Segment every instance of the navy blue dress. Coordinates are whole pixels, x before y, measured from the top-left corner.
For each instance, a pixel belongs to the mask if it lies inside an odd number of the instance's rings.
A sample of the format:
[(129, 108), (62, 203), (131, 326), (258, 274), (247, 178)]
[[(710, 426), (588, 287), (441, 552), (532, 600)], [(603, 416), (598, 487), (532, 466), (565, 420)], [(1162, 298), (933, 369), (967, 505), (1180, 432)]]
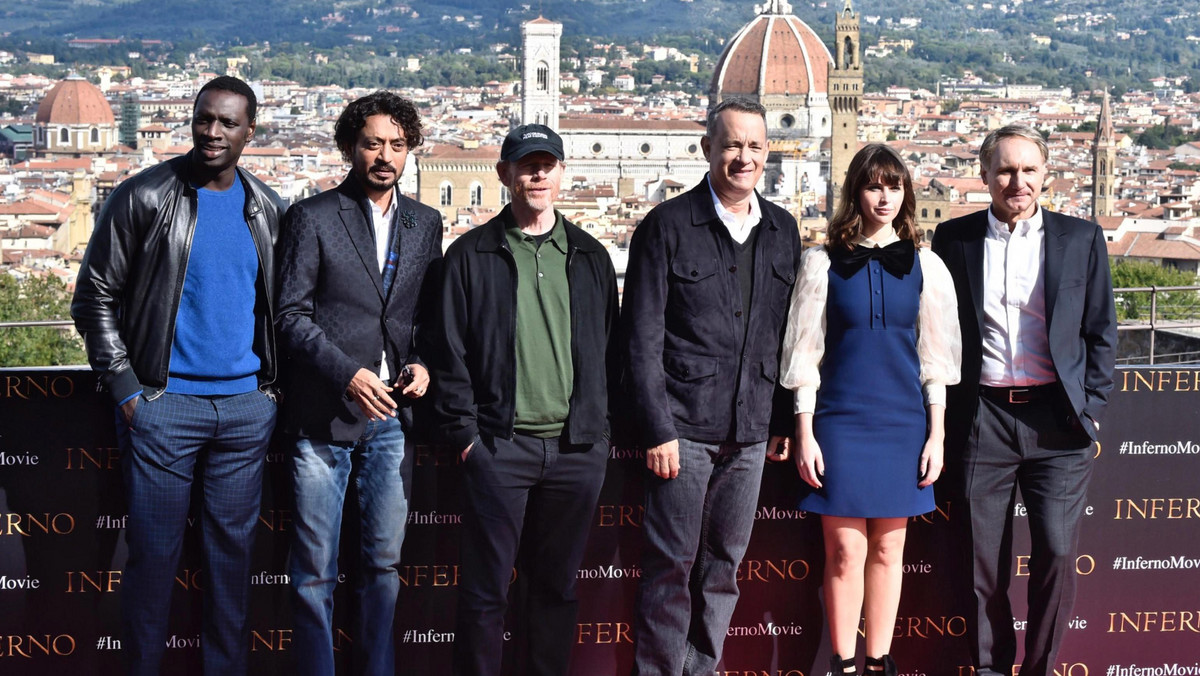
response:
[(926, 417), (917, 348), (917, 322), (923, 278), (919, 261), (915, 261), (911, 272), (898, 279), (874, 259), (846, 279), (830, 268), (828, 283), (825, 348), (813, 422), (814, 435), (823, 453), (825, 472), (820, 490), (808, 487), (798, 506), (803, 510), (826, 515), (869, 518), (908, 517), (926, 513), (935, 509), (933, 487), (918, 489), (920, 455), (926, 438)]

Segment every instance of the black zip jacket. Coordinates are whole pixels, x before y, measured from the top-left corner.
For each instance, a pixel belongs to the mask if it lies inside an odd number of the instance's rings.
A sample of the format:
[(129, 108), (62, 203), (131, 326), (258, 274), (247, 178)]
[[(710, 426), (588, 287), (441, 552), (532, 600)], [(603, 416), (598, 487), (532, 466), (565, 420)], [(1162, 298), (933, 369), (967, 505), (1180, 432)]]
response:
[[(148, 400), (158, 397), (166, 386), (174, 329), (196, 223), (197, 192), (189, 180), (190, 153), (145, 170), (121, 183), (106, 201), (82, 261), (71, 309), (76, 327), (84, 339), (90, 363), (115, 404), (140, 390)], [(236, 170), (246, 192), (245, 217), (253, 238), (259, 262), (253, 351), (262, 359), (259, 388), (268, 391), (276, 380), (276, 351), (272, 320), (274, 296), (274, 248), (284, 207), (278, 195), (259, 180), (240, 168)]]
[[(505, 237), (505, 224), (511, 219), (508, 206), (500, 215), (456, 240), (446, 252), (438, 323), (439, 343), (427, 358), (431, 366), (434, 407), (445, 439), (457, 450), (466, 449), (480, 432), (506, 438), (513, 437), (515, 391), (516, 263)], [(594, 238), (564, 219), (568, 245), (567, 267), (571, 309), (571, 351), (575, 386), (569, 398), (569, 413), (562, 436), (571, 444), (591, 444), (606, 438), (608, 426), (610, 379), (616, 372), (616, 323), (619, 316), (616, 277), (609, 253)]]

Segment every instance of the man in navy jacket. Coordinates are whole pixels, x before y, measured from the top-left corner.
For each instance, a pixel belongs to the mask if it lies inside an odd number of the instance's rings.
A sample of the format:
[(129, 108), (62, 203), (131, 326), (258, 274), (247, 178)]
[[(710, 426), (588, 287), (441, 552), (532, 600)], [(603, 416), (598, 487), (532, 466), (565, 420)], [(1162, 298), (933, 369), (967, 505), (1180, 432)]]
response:
[(738, 597), (736, 574), (749, 540), (765, 458), (786, 460), (794, 427), (791, 398), (778, 383), (781, 341), (791, 292), (800, 263), (801, 247), (795, 218), (755, 192), (768, 153), (764, 108), (745, 99), (727, 99), (710, 111), (702, 147), (711, 167), (706, 179), (689, 192), (655, 207), (638, 227), (632, 239), (621, 322), (626, 345), (629, 404), (636, 442), (646, 450), (648, 475), (645, 503), (643, 569), (635, 628), (635, 674), (711, 674), (719, 660), (726, 631)]
[(1037, 130), (1014, 124), (989, 133), (980, 149), (981, 175), (993, 199), (990, 208), (938, 225), (932, 247), (946, 264), (955, 282), (962, 335), (962, 379), (948, 391), (946, 450), (951, 476), (964, 483), (967, 523), (965, 543), (973, 572), (968, 632), (976, 675), (1012, 674), (1017, 644), (1008, 592), (1012, 564), (1011, 539), (1014, 492), (1019, 484), (1028, 516), (1032, 542), (1023, 676), (1049, 676), (1069, 618), (1076, 588), (1075, 554), (1093, 461), (1093, 445), (1113, 382), (1117, 324), (1104, 234), (1096, 224), (1046, 211), (1037, 204), (1046, 176), (1047, 146)]
[(421, 324), (431, 313), (441, 255), (442, 221), (439, 212), (401, 195), (396, 187), (409, 151), (422, 143), (421, 122), (412, 103), (384, 90), (350, 102), (335, 125), (335, 141), (351, 168), (350, 175), (334, 190), (304, 200), (289, 208), (281, 235), (279, 274), (280, 304), (276, 321), (284, 354), (285, 395), (282, 427), (291, 442), (296, 503), (294, 536), (289, 568), (294, 593), (296, 673), (333, 675), (332, 594), (338, 582), (337, 564), (344, 498), (353, 466), (360, 518), (360, 566), (354, 575), (357, 614), (353, 617), (354, 671), (367, 674), (394, 674), (393, 619), (399, 587), (398, 569), (411, 488), (412, 456), (405, 448), (413, 417), (408, 403), (423, 396), (430, 382), (419, 340)]

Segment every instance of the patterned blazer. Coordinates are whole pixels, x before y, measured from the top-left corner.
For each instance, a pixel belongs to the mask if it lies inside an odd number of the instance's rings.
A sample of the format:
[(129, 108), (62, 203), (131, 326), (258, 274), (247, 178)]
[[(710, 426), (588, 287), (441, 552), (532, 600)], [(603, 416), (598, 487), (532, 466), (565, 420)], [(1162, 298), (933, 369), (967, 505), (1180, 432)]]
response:
[[(367, 198), (354, 177), (349, 175), (336, 189), (298, 202), (287, 211), (281, 230), (278, 255), (279, 304), (275, 322), (283, 361), (284, 398), (281, 427), (288, 434), (346, 443), (360, 437), (367, 421), (357, 406), (345, 397), (346, 387), (360, 367), (379, 373), (384, 349), (393, 381), (406, 363), (422, 364), (423, 325), (431, 320), (442, 256), (442, 218), (438, 211), (398, 194), (399, 217), (394, 221), (399, 238), (399, 261), (390, 293), (385, 294)], [(406, 428), (413, 422), (408, 399), (398, 398)]]

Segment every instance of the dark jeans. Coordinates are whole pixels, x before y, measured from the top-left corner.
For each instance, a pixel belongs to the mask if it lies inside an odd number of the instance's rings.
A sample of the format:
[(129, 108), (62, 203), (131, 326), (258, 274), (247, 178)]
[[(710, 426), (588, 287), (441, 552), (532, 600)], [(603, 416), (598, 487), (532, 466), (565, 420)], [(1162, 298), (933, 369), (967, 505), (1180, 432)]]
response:
[(276, 420), (276, 404), (260, 391), (238, 395), (201, 396), (164, 393), (153, 400), (140, 399), (130, 425), (118, 408), (117, 426), (129, 512), (126, 534), (128, 557), (121, 587), (123, 645), (131, 674), (158, 675), (167, 637), (170, 601), (186, 528), (194, 480), (201, 483), (199, 511), (204, 575), (203, 588), (202, 659), (205, 673), (232, 676), (246, 675), (249, 646), (248, 615), (251, 558), (255, 527), (260, 507), (265, 454)]
[(413, 461), (405, 446), (405, 436), (399, 419), (389, 418), (384, 421), (369, 421), (361, 437), (354, 442), (340, 443), (301, 438), (294, 441), (292, 464), (296, 507), (289, 569), (294, 602), (295, 668), (297, 674), (324, 676), (335, 673), (332, 639), (333, 596), (338, 580), (338, 562), (343, 508), (349, 480), (354, 477), (360, 521), (358, 542), (353, 545), (359, 552), (359, 568), (354, 573), (355, 614), (353, 619), (354, 673), (387, 676), (395, 674), (393, 623), (400, 585), (398, 571), (407, 519)]
[(524, 636), (517, 636), (517, 653), (527, 661), (513, 673), (542, 676), (566, 676), (575, 637), (577, 608), (576, 581), (607, 465), (608, 444), (570, 445), (558, 438), (540, 439), (518, 434), (511, 440), (484, 435), (477, 439), (464, 464), (466, 496), (461, 553), (461, 571), (454, 654), (454, 674), (465, 676), (500, 674), (504, 643), (504, 625), (509, 587), (516, 563), (524, 598), (513, 598), (519, 604)]
[(1016, 653), (1016, 639), (1008, 590), (1012, 575), (1012, 536), (1015, 489), (1019, 484), (1028, 517), (1032, 546), (1029, 562), (1028, 615), (1022, 676), (1051, 676), (1053, 659), (1058, 651), (1075, 598), (1076, 582), (1075, 562), (1080, 524), (1093, 465), (1093, 443), (1083, 430), (1067, 426), (1063, 407), (1050, 400), (1019, 404), (997, 403), (981, 397), (974, 429), (964, 454), (965, 490), (970, 529), (967, 540), (971, 547), (975, 612), (968, 614), (968, 630), (975, 673), (979, 676), (1011, 675)]
[(738, 600), (737, 572), (748, 545), (757, 506), (765, 455), (766, 442), (747, 445), (701, 442), (679, 439), (680, 471), (674, 480), (648, 475), (643, 530), (642, 577), (635, 619), (635, 676), (712, 675), (720, 658), (725, 635)]

